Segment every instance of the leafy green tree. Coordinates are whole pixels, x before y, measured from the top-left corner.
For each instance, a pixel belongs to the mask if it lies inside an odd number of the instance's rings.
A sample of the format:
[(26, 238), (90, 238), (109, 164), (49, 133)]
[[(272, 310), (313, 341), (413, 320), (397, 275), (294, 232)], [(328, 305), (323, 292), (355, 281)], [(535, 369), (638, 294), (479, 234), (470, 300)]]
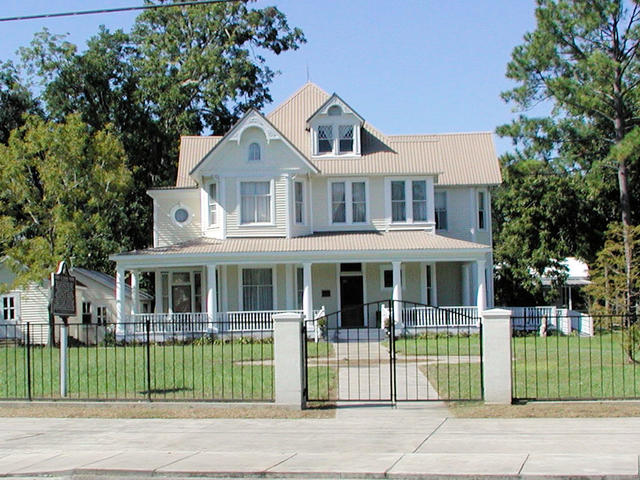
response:
[(26, 114), (34, 114), (38, 113), (37, 103), (33, 98), (28, 88), (21, 84), (18, 73), (14, 65), (10, 61), (0, 65), (0, 144), (5, 144), (8, 140), (10, 132), (14, 129), (24, 124), (23, 117)]
[[(551, 114), (545, 117), (532, 118), (522, 115), (509, 124), (498, 129), (499, 134), (511, 136), (521, 157), (553, 165), (555, 171), (563, 171), (585, 185), (584, 199), (592, 204), (592, 213), (599, 218), (590, 245), (602, 245), (602, 227), (617, 217), (621, 218), (624, 228), (627, 274), (630, 275), (631, 261), (628, 231), (640, 213), (637, 202), (631, 202), (638, 192), (638, 162), (634, 149), (619, 145), (636, 141), (634, 135), (624, 140), (640, 122), (640, 110), (638, 85), (640, 81), (640, 64), (638, 60), (640, 40), (640, 11), (637, 1), (609, 0), (537, 0), (536, 29), (525, 35), (523, 44), (515, 48), (507, 68), (507, 77), (516, 82), (518, 86), (502, 94), (504, 99), (524, 111), (545, 102), (551, 105)], [(520, 195), (527, 196), (531, 192), (523, 191)], [(628, 296), (627, 305), (634, 302)], [(595, 250), (586, 257), (593, 258)]]
[(2, 195), (0, 206), (0, 250), (7, 255), (16, 274), (16, 286), (46, 278), (60, 260), (65, 259), (74, 264), (105, 270), (108, 255), (130, 243), (123, 235), (121, 226), (127, 221), (121, 207), (131, 187), (131, 176), (126, 166), (126, 156), (118, 138), (109, 129), (94, 131), (76, 115), (68, 116), (63, 123), (47, 122), (36, 116), (27, 117), (25, 125), (12, 132), (7, 145), (0, 145), (0, 191)]

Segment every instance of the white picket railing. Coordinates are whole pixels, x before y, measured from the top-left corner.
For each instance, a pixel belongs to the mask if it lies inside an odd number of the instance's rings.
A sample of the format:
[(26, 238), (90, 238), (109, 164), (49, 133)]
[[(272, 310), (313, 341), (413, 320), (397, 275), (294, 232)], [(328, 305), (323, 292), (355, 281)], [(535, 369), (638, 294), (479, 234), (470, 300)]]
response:
[(404, 308), (402, 312), (402, 320), (406, 328), (415, 328), (462, 327), (479, 327), (479, 319), (477, 307), (473, 306), (449, 306), (437, 308), (420, 306), (416, 307)]

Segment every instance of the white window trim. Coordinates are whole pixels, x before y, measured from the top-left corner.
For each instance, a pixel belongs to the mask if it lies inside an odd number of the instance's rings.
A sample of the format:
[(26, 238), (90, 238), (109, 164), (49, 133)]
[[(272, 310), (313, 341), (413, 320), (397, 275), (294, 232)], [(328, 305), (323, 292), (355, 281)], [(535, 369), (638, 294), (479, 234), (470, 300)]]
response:
[[(370, 202), (369, 183), (367, 178), (361, 177), (356, 178), (332, 178), (327, 182), (328, 214), (329, 224), (334, 226), (353, 225), (366, 225), (370, 223)], [(333, 222), (332, 205), (332, 185), (335, 183), (345, 183), (345, 222)], [(365, 222), (353, 222), (353, 209), (352, 186), (353, 183), (365, 183)]]
[[(255, 164), (253, 163), (261, 162), (263, 159), (263, 148), (261, 144), (259, 142), (253, 141), (254, 142), (250, 142), (247, 148), (246, 162), (250, 164)], [(256, 159), (252, 159), (251, 156), (252, 145), (257, 145), (258, 149), (258, 158)]]
[(448, 206), (449, 202), (448, 200), (449, 194), (448, 196), (448, 191), (443, 189), (436, 189), (438, 190), (434, 190), (434, 203), (433, 207), (434, 213), (434, 221), (437, 227), (436, 216), (436, 209), (435, 194), (438, 193), (444, 193), (445, 203), (445, 210), (447, 218), (447, 228), (436, 227), (436, 231), (448, 231), (449, 219), (449, 210)]
[[(381, 291), (393, 291), (393, 285), (390, 287), (385, 287), (384, 282), (384, 272), (388, 270), (391, 271), (393, 270), (392, 264), (380, 264), (380, 287)], [(405, 265), (404, 262), (401, 266), (401, 288), (404, 290), (406, 287), (406, 278)]]
[[(487, 228), (488, 220), (488, 207), (487, 209), (488, 194), (486, 190), (481, 189), (477, 191), (476, 196), (476, 224), (479, 231), (487, 231), (488, 227)], [(481, 193), (484, 197), (484, 206), (483, 210), (484, 214), (484, 226), (480, 228), (480, 197)]]
[(8, 293), (0, 295), (0, 321), (11, 321), (4, 318), (3, 299), (6, 298), (14, 298), (15, 319), (13, 321), (21, 321), (21, 308), (20, 297), (19, 293)]
[[(170, 217), (173, 224), (178, 227), (183, 228), (187, 226), (192, 222), (194, 215), (190, 208), (181, 202), (180, 202), (173, 206), (170, 212)], [(178, 222), (175, 218), (175, 214), (179, 209), (183, 209), (187, 211), (188, 216), (186, 220), (182, 223)]]
[[(389, 177), (385, 179), (385, 194), (386, 196), (385, 203), (389, 225), (430, 225), (435, 222), (435, 218), (429, 219), (434, 211), (434, 196), (429, 193), (433, 191), (432, 178), (428, 177)], [(426, 202), (427, 220), (413, 221), (413, 198), (412, 181), (425, 181), (426, 193)], [(405, 197), (406, 221), (393, 221), (392, 196), (391, 184), (396, 181), (401, 181), (405, 182)]]
[[(206, 210), (208, 228), (219, 228), (221, 224), (220, 217), (221, 212), (219, 199), (220, 197), (220, 186), (219, 182), (215, 181), (206, 182), (207, 212)], [(216, 198), (213, 207), (215, 211), (215, 216), (216, 222), (211, 224), (211, 207), (210, 186), (212, 185), (216, 185)]]
[(242, 281), (243, 277), (243, 271), (249, 269), (259, 269), (268, 268), (271, 270), (272, 280), (272, 303), (274, 311), (278, 310), (278, 293), (277, 284), (278, 286), (277, 270), (276, 266), (269, 264), (247, 264), (239, 267), (237, 282), (238, 288), (238, 303), (241, 311), (246, 311), (243, 299), (243, 285)]
[[(276, 226), (275, 212), (276, 214), (275, 201), (276, 194), (275, 189), (275, 179), (271, 178), (258, 178), (249, 177), (238, 179), (236, 183), (237, 197), (237, 223), (239, 228), (249, 227)], [(242, 206), (241, 183), (251, 183), (254, 182), (269, 182), (270, 188), (270, 212), (271, 222), (258, 222), (242, 223)]]
[[(311, 127), (312, 135), (312, 157), (359, 157), (361, 154), (361, 143), (360, 123), (352, 118), (350, 119), (340, 116), (332, 117), (327, 115), (314, 121)], [(353, 147), (352, 151), (346, 152), (340, 152), (339, 147), (339, 126), (353, 126)], [(332, 126), (332, 151), (320, 153), (318, 149), (319, 143), (318, 126)]]
[[(100, 325), (104, 325), (108, 324), (109, 310), (107, 305), (101, 304), (102, 305), (97, 305), (95, 309), (95, 319), (97, 324)], [(101, 318), (100, 312), (103, 311), (105, 315), (104, 318)]]

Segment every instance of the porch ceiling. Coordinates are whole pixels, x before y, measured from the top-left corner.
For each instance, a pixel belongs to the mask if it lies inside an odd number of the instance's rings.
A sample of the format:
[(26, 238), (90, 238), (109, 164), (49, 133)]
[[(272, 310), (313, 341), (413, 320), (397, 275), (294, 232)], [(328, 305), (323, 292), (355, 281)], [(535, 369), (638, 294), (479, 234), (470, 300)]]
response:
[(371, 231), (367, 232), (319, 232), (312, 235), (290, 238), (253, 237), (249, 238), (228, 238), (224, 240), (204, 238), (169, 246), (130, 251), (112, 256), (112, 260), (127, 262), (136, 258), (142, 259), (174, 257), (191, 257), (215, 255), (219, 258), (224, 257), (232, 257), (237, 254), (248, 256), (269, 254), (279, 257), (291, 254), (301, 258), (306, 254), (314, 258), (318, 255), (332, 254), (332, 258), (338, 259), (338, 254), (371, 256), (387, 252), (400, 254), (404, 252), (414, 254), (469, 254), (475, 257), (491, 251), (489, 246), (432, 234), (424, 231), (396, 231), (388, 232)]

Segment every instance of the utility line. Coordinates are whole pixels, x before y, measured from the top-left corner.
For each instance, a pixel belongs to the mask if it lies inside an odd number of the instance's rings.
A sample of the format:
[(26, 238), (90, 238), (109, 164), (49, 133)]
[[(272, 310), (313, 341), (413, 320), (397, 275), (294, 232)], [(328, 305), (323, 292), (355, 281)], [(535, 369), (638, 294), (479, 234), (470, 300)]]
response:
[(49, 13), (24, 16), (19, 16), (0, 18), (0, 22), (4, 22), (30, 20), (74, 16), (89, 15), (142, 10), (196, 5), (222, 3), (230, 3), (239, 1), (241, 0), (196, 0), (194, 1), (187, 1), (175, 3), (137, 6), (103, 9), (80, 11), (76, 11), (57, 13)]

